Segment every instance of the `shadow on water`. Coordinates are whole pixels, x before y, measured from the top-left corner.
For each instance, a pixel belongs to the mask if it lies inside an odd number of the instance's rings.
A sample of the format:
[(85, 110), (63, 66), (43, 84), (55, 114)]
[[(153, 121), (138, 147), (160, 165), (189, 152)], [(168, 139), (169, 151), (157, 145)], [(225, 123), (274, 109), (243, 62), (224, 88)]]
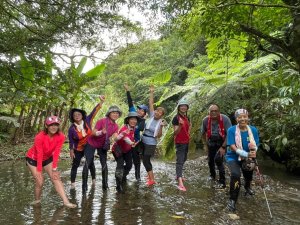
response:
[(271, 221), (263, 193), (259, 185), (254, 186), (256, 193), (255, 197), (243, 197), (243, 187), (237, 204), (239, 220), (232, 220), (225, 209), (228, 198), (228, 190), (217, 190), (213, 188), (214, 184), (207, 179), (208, 171), (207, 162), (203, 156), (186, 162), (185, 171), (187, 192), (180, 192), (177, 188), (175, 179), (175, 163), (168, 163), (157, 160), (153, 164), (155, 174), (158, 184), (150, 188), (145, 185), (146, 173), (142, 168), (142, 182), (135, 181), (133, 171), (129, 174), (125, 189), (125, 194), (116, 193), (114, 176), (115, 162), (109, 160), (109, 190), (103, 192), (101, 186), (100, 163), (96, 160), (97, 180), (95, 187), (90, 186), (87, 194), (82, 195), (81, 188), (81, 168), (79, 169), (75, 190), (70, 190), (69, 180), (70, 168), (70, 161), (61, 161), (62, 178), (70, 200), (79, 206), (75, 209), (68, 209), (62, 206), (62, 201), (57, 195), (49, 179), (46, 177), (41, 204), (35, 206), (29, 205), (33, 198), (33, 181), (28, 170), (23, 162), (5, 162), (0, 164), (0, 209), (1, 213), (0, 224), (10, 225), (31, 224), (37, 225), (44, 224), (84, 225), (97, 224), (133, 225), (138, 224), (214, 224), (218, 225), (225, 224), (300, 224), (300, 195), (299, 191), (300, 181), (298, 177), (284, 176), (278, 177), (279, 170), (268, 170), (268, 166), (260, 168), (264, 174), (266, 192), (274, 218)]

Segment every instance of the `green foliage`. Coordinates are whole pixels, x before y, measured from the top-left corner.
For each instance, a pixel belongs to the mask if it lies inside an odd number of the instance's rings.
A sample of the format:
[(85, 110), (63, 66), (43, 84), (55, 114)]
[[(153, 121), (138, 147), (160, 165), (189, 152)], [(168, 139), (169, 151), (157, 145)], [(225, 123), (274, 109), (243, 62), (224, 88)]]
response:
[(164, 72), (160, 72), (154, 75), (148, 79), (145, 80), (146, 83), (156, 85), (162, 85), (170, 81), (171, 77), (171, 75), (170, 71), (162, 71)]
[[(277, 54), (287, 62), (289, 66), (299, 71), (300, 65), (300, 44), (299, 37), (300, 33), (297, 30), (299, 23), (297, 16), (300, 11), (298, 1), (269, 0), (265, 1), (225, 1), (220, 0), (212, 1), (206, 1), (202, 0), (196, 1), (186, 1), (190, 4), (179, 4), (180, 10), (176, 8), (170, 11), (171, 7), (167, 7), (167, 12), (173, 16), (176, 15), (176, 20), (175, 29), (180, 28), (187, 40), (195, 40), (195, 35), (199, 38), (203, 36), (209, 39), (218, 40), (218, 42), (213, 44), (219, 53), (215, 59), (228, 54), (242, 54), (228, 46), (228, 41), (234, 41), (239, 37), (243, 37), (242, 41), (249, 47), (247, 47), (252, 53), (258, 49), (268, 53), (273, 52)], [(173, 0), (167, 2), (174, 5)]]
[(90, 70), (85, 73), (85, 76), (90, 79), (93, 79), (100, 75), (104, 72), (106, 65), (104, 64), (100, 64), (94, 67), (94, 68)]

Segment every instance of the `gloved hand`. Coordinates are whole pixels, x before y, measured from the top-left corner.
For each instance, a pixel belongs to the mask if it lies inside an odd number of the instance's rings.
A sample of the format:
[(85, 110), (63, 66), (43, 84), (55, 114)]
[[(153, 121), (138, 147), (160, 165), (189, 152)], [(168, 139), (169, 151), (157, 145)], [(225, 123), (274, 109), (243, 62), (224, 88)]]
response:
[(246, 158), (248, 157), (248, 152), (244, 151), (246, 150), (241, 149), (237, 149), (236, 152), (239, 156)]

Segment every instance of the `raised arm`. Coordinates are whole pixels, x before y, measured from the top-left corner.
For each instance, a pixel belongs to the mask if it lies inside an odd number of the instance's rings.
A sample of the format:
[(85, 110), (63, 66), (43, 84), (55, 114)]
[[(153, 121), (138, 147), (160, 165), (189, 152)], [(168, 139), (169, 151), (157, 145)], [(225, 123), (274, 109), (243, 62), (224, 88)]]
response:
[(134, 107), (132, 98), (130, 92), (129, 87), (127, 83), (126, 84), (125, 82), (124, 87), (126, 91), (128, 106), (129, 107), (129, 111), (136, 111)]
[(105, 96), (104, 95), (100, 95), (99, 97), (100, 101), (95, 107), (89, 115), (87, 116), (86, 121), (92, 125), (92, 122), (94, 118), (98, 112), (102, 107), (103, 104), (105, 100)]
[(149, 109), (150, 113), (153, 112), (154, 112), (154, 87), (155, 86), (151, 85), (149, 91), (150, 92), (149, 97)]

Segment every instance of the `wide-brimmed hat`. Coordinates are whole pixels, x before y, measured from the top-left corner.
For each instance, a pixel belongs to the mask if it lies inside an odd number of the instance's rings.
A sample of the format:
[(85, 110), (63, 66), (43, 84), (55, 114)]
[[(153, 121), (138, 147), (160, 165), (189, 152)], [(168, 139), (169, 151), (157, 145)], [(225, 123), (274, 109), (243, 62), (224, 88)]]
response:
[(107, 118), (111, 112), (118, 112), (120, 117), (121, 117), (122, 113), (121, 109), (117, 106), (116, 105), (110, 106), (106, 114), (105, 115)]
[(45, 121), (45, 125), (49, 126), (53, 124), (60, 124), (61, 120), (60, 121), (59, 117), (55, 116), (50, 116), (48, 117), (47, 117)]
[(74, 112), (78, 112), (82, 114), (82, 119), (84, 120), (86, 119), (86, 115), (87, 115), (86, 111), (85, 111), (81, 109), (76, 108), (72, 108), (69, 112), (69, 120), (73, 123), (75, 122), (73, 116)]
[(129, 112), (125, 118), (124, 119), (124, 124), (128, 124), (129, 123), (129, 119), (133, 117), (135, 117), (137, 120), (139, 122), (141, 118), (138, 116), (137, 112)]

